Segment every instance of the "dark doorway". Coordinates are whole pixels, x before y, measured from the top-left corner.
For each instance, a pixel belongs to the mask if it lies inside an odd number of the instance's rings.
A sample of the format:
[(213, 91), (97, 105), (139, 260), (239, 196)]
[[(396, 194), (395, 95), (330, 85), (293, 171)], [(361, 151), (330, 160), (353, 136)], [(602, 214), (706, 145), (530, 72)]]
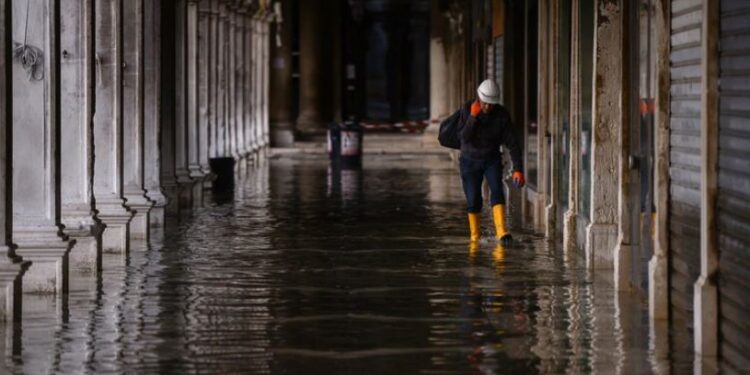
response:
[(429, 58), (429, 32), (430, 2), (426, 0), (364, 0), (365, 86), (365, 120), (397, 122), (407, 120), (423, 120), (429, 118)]

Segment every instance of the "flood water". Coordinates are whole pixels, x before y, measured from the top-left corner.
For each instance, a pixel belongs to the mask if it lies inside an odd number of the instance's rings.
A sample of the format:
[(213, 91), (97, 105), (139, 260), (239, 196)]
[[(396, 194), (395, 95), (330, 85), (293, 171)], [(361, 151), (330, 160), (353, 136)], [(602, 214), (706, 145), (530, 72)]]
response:
[[(556, 373), (685, 373), (693, 364), (674, 362), (662, 339), (649, 328), (645, 300), (637, 295), (613, 293), (610, 273), (589, 274), (578, 257), (567, 258), (540, 236), (514, 226), (516, 244), (505, 249), (486, 239), (477, 249), (468, 247), (463, 197), (457, 172), (449, 161), (430, 158), (379, 158), (366, 160), (363, 171), (332, 171), (325, 160), (272, 160), (243, 174), (232, 196), (209, 197), (209, 204), (165, 231), (154, 233), (150, 243), (136, 243), (128, 256), (105, 254), (102, 276), (73, 275), (68, 300), (34, 296), (25, 298), (23, 324), (4, 331), (2, 367), (8, 373), (273, 373), (277, 374)], [(482, 221), (486, 238), (491, 234), (491, 216), (485, 211)]]

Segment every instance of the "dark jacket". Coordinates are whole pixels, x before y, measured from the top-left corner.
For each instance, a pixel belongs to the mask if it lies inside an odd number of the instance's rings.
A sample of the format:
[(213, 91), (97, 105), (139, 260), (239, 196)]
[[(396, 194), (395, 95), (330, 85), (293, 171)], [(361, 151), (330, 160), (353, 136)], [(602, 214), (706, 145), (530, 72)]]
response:
[(501, 157), (500, 146), (504, 145), (509, 151), (513, 165), (513, 171), (523, 171), (523, 165), (521, 147), (519, 143), (508, 112), (502, 105), (494, 105), (490, 113), (486, 114), (482, 113), (476, 117), (470, 116), (470, 107), (473, 101), (469, 101), (461, 107), (459, 119), (459, 130), (461, 145), (461, 155), (466, 158), (474, 160), (487, 160)]

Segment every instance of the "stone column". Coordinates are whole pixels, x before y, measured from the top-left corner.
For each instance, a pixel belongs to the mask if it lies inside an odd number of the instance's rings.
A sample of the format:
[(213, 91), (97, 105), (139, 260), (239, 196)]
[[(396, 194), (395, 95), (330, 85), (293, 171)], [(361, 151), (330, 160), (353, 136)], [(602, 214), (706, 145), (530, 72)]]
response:
[(13, 246), (11, 239), (13, 228), (13, 178), (12, 174), (13, 162), (12, 144), (13, 140), (13, 99), (12, 60), (12, 17), (11, 0), (0, 0), (0, 321), (5, 322), (19, 321), (21, 317), (21, 306), (22, 274), (29, 267), (29, 262), (21, 262), (21, 258), (15, 255), (12, 250)]
[(260, 62), (262, 89), (261, 93), (262, 103), (262, 122), (263, 126), (262, 131), (263, 136), (261, 140), (261, 145), (265, 150), (268, 146), (270, 142), (269, 113), (269, 75), (270, 71), (269, 67), (270, 63), (270, 23), (272, 14), (267, 12), (265, 18), (261, 24), (261, 39), (262, 53)]
[(209, 115), (209, 131), (208, 152), (209, 158), (215, 158), (219, 156), (217, 149), (218, 145), (218, 141), (217, 137), (218, 133), (219, 111), (218, 90), (219, 90), (218, 55), (220, 40), (218, 37), (219, 30), (218, 25), (219, 18), (218, 5), (218, 0), (209, 0), (209, 18), (210, 28), (209, 37), (210, 39), (208, 52), (210, 56), (209, 63), (209, 93), (208, 97)]
[(539, 45), (538, 68), (538, 111), (539, 115), (537, 135), (537, 146), (539, 151), (537, 160), (538, 170), (537, 176), (538, 180), (535, 216), (535, 226), (541, 229), (546, 227), (546, 209), (549, 199), (548, 186), (550, 167), (549, 150), (548, 143), (549, 139), (548, 134), (550, 113), (549, 108), (549, 96), (548, 92), (550, 91), (549, 80), (550, 29), (549, 20), (550, 7), (548, 1), (544, 1), (539, 3)]
[[(631, 177), (635, 171), (630, 167), (631, 137), (631, 94), (637, 87), (631, 87), (629, 76), (632, 69), (630, 54), (634, 53), (626, 41), (629, 37), (628, 29), (630, 21), (628, 16), (629, 8), (628, 2), (622, 2), (618, 13), (613, 13), (608, 19), (612, 26), (612, 42), (620, 44), (614, 46), (619, 49), (622, 73), (617, 76), (621, 78), (617, 103), (621, 106), (619, 118), (613, 118), (615, 126), (615, 153), (617, 160), (617, 175), (614, 181), (617, 194), (617, 215), (615, 219), (618, 234), (617, 242), (614, 249), (614, 286), (616, 291), (627, 291), (633, 286), (632, 275), (632, 259), (633, 255), (632, 234), (632, 222), (633, 214), (632, 207), (636, 198), (631, 196)], [(619, 36), (615, 34), (619, 27)], [(635, 173), (636, 179), (641, 177)]]
[[(321, 114), (322, 99), (320, 94), (327, 83), (322, 81), (322, 71), (325, 65), (325, 57), (321, 52), (321, 47), (325, 36), (321, 32), (323, 27), (321, 11), (323, 4), (321, 0), (307, 0), (299, 2), (300, 14), (305, 16), (299, 18), (300, 56), (300, 71), (299, 104), (300, 112), (297, 122), (297, 129), (301, 131), (316, 131), (322, 129), (323, 121)], [(260, 25), (258, 25), (258, 33), (260, 33)]]
[(258, 32), (259, 15), (256, 11), (251, 20), (250, 32), (251, 38), (251, 83), (252, 87), (251, 98), (251, 111), (253, 134), (253, 143), (256, 157), (261, 147), (262, 141), (261, 124), (259, 115), (260, 113), (260, 106), (259, 101), (260, 97), (259, 74), (259, 50), (260, 40)]
[(132, 215), (124, 206), (122, 183), (123, 166), (122, 101), (122, 67), (123, 63), (122, 48), (122, 0), (105, 0), (96, 2), (95, 27), (95, 64), (96, 74), (94, 128), (94, 193), (98, 217), (106, 226), (102, 240), (103, 251), (126, 252), (129, 245), (129, 225)]
[(238, 7), (235, 13), (235, 42), (234, 51), (236, 64), (236, 68), (234, 73), (236, 84), (236, 105), (235, 116), (236, 140), (237, 148), (236, 152), (238, 160), (244, 159), (248, 152), (245, 140), (244, 130), (245, 126), (245, 98), (246, 94), (245, 75), (244, 71), (246, 62), (244, 58), (244, 49), (245, 45), (244, 41), (246, 29), (245, 24), (246, 7)]
[(147, 198), (154, 203), (149, 214), (149, 219), (151, 227), (160, 227), (164, 225), (167, 200), (161, 185), (161, 160), (159, 143), (161, 123), (160, 112), (162, 107), (161, 52), (161, 0), (146, 0), (144, 19), (144, 118), (144, 179)]
[[(430, 68), (430, 119), (443, 119), (451, 115), (456, 110), (450, 107), (448, 91), (449, 90), (448, 79), (450, 72), (448, 66), (448, 52), (446, 35), (448, 35), (449, 25), (443, 12), (442, 13), (438, 2), (431, 2), (430, 5)], [(272, 67), (271, 80), (275, 82), (276, 59), (279, 54), (283, 52), (283, 49), (289, 49), (286, 38), (289, 33), (285, 24), (281, 28), (284, 46), (281, 48), (272, 49)], [(274, 103), (276, 96), (272, 97), (271, 113), (272, 129), (274, 124)], [(287, 5), (291, 1), (284, 1), (282, 6), (284, 7), (283, 14), (288, 17)], [(362, 74), (362, 72), (356, 72), (357, 75)], [(277, 25), (277, 33), (280, 32)]]
[(215, 157), (224, 157), (228, 156), (226, 145), (227, 145), (226, 138), (227, 131), (226, 126), (226, 112), (227, 82), (226, 56), (227, 44), (227, 11), (226, 6), (223, 2), (219, 2), (216, 6), (218, 8), (217, 33), (217, 49), (216, 53), (217, 75), (217, 100), (216, 104), (217, 114), (217, 131), (215, 141), (216, 152)]
[(211, 84), (211, 65), (210, 67), (211, 56), (210, 52), (211, 48), (211, 4), (210, 0), (201, 0), (199, 4), (198, 35), (198, 64), (199, 96), (198, 100), (199, 104), (198, 135), (199, 139), (198, 146), (198, 162), (200, 166), (200, 170), (204, 177), (204, 183), (202, 188), (210, 187), (211, 180), (210, 178), (209, 151), (208, 151), (211, 114), (213, 110), (211, 106), (210, 90)]
[(257, 8), (250, 19), (250, 28), (249, 32), (251, 41), (251, 47), (250, 56), (251, 62), (250, 73), (251, 77), (250, 82), (251, 86), (250, 99), (251, 113), (252, 141), (254, 152), (254, 163), (258, 161), (258, 153), (261, 147), (262, 140), (260, 110), (260, 99), (261, 91), (259, 71), (260, 46), (259, 27), (260, 12)]
[(72, 269), (96, 273), (100, 270), (101, 236), (104, 226), (95, 218), (92, 185), (94, 155), (92, 133), (94, 78), (93, 1), (62, 0), (60, 7), (60, 94), (61, 138), (60, 163), (62, 211), (61, 220), (65, 228), (64, 232), (75, 241), (75, 246), (68, 257)]
[(237, 35), (236, 28), (237, 8), (234, 6), (228, 6), (227, 26), (228, 34), (226, 39), (228, 40), (228, 47), (226, 51), (227, 65), (228, 94), (227, 97), (227, 115), (228, 143), (227, 148), (230, 156), (237, 160), (240, 158), (238, 147), (237, 130), (237, 94), (238, 88), (237, 73)]
[(654, 234), (654, 253), (649, 263), (649, 316), (655, 320), (667, 320), (669, 312), (668, 248), (669, 234), (668, 222), (669, 212), (669, 162), (670, 138), (669, 125), (670, 103), (670, 58), (669, 54), (670, 40), (670, 0), (657, 0), (655, 9), (656, 61), (656, 97), (655, 110), (654, 197), (654, 203), (656, 207)]
[(262, 52), (262, 40), (261, 29), (262, 15), (259, 11), (254, 18), (253, 32), (254, 48), (253, 68), (254, 70), (254, 115), (256, 131), (256, 143), (260, 154), (264, 145), (263, 144), (263, 130), (262, 95), (263, 95), (261, 70)]
[(580, 0), (571, 0), (571, 28), (570, 99), (569, 142), (568, 146), (569, 162), (568, 168), (569, 172), (568, 191), (568, 210), (564, 213), (563, 234), (563, 250), (568, 255), (573, 255), (577, 249), (577, 225), (579, 196), (580, 148), (580, 76), (579, 56)]
[[(271, 42), (270, 83), (274, 89), (270, 94), (269, 101), (271, 136), (271, 145), (283, 147), (292, 147), (294, 142), (293, 121), (291, 117), (292, 61), (291, 49), (292, 37), (290, 18), (285, 23), (283, 17), (291, 17), (292, 1), (281, 1), (282, 10), (280, 14), (276, 14), (273, 33), (274, 38), (281, 41), (281, 46)], [(445, 82), (445, 75), (438, 76), (436, 67), (444, 68), (445, 60), (443, 54), (442, 45), (433, 41), (431, 51), (433, 58), (431, 59), (432, 85)], [(439, 101), (434, 94), (431, 100), (434, 108), (439, 107), (438, 102), (445, 102), (445, 95), (440, 95)], [(441, 59), (434, 58), (439, 50)], [(436, 92), (433, 88), (432, 93)]]
[(161, 98), (159, 111), (160, 115), (160, 165), (161, 169), (160, 174), (162, 189), (167, 198), (166, 215), (172, 217), (179, 215), (179, 194), (180, 186), (177, 182), (176, 171), (176, 134), (175, 130), (176, 124), (176, 78), (175, 69), (177, 49), (175, 45), (176, 36), (175, 24), (177, 17), (175, 17), (175, 2), (160, 1), (157, 6), (161, 8), (160, 43), (161, 50), (159, 54), (162, 62), (158, 73), (161, 80), (159, 92)]
[(622, 0), (596, 0), (595, 5), (595, 31), (593, 111), (591, 157), (592, 182), (591, 191), (591, 222), (587, 228), (586, 259), (588, 267), (598, 269), (612, 269), (614, 265), (614, 251), (618, 238), (618, 201), (620, 182), (620, 174), (619, 170), (621, 146), (620, 132), (627, 107), (625, 106), (624, 75), (623, 62), (625, 58), (623, 39), (623, 19), (626, 12)]
[(244, 34), (245, 52), (244, 58), (245, 62), (244, 68), (245, 76), (245, 103), (243, 104), (245, 109), (245, 142), (248, 152), (249, 159), (255, 160), (255, 153), (258, 148), (255, 136), (255, 115), (253, 108), (255, 93), (255, 87), (253, 74), (255, 65), (253, 58), (253, 48), (255, 48), (253, 41), (254, 36), (253, 31), (253, 12), (248, 12), (245, 16), (245, 30)]
[(200, 160), (200, 129), (201, 123), (199, 119), (204, 109), (199, 103), (199, 93), (201, 84), (199, 80), (199, 55), (203, 54), (199, 50), (198, 31), (199, 9), (198, 0), (188, 0), (187, 5), (187, 99), (187, 151), (189, 176), (193, 182), (192, 187), (192, 203), (195, 208), (201, 207), (203, 202), (203, 182), (205, 175), (201, 167)]
[(188, 57), (187, 0), (180, 0), (175, 3), (175, 38), (174, 43), (176, 52), (174, 68), (175, 72), (175, 114), (174, 118), (175, 122), (174, 132), (175, 138), (175, 174), (177, 183), (179, 187), (179, 205), (180, 211), (191, 211), (193, 203), (193, 181), (190, 176), (188, 148), (190, 110), (196, 107), (189, 107), (189, 94)]
[(559, 122), (559, 105), (557, 97), (558, 87), (559, 32), (560, 2), (553, 2), (548, 12), (550, 31), (548, 35), (549, 39), (549, 59), (547, 64), (548, 83), (547, 98), (547, 132), (550, 136), (550, 144), (548, 148), (548, 168), (549, 187), (548, 204), (546, 208), (546, 236), (549, 241), (555, 241), (558, 234), (558, 214), (561, 191), (560, 186), (560, 175), (564, 166), (560, 166), (562, 159), (561, 147), (562, 143), (562, 126)]
[(128, 0), (122, 2), (123, 24), (123, 58), (122, 73), (123, 117), (123, 189), (126, 205), (133, 214), (130, 226), (130, 239), (148, 239), (149, 227), (149, 212), (154, 203), (147, 199), (144, 184), (144, 75), (143, 59), (144, 47), (144, 0)]
[(60, 187), (58, 150), (60, 145), (59, 102), (59, 79), (57, 70), (59, 51), (56, 34), (59, 18), (54, 0), (36, 1), (13, 1), (12, 10), (12, 33), (14, 41), (26, 41), (28, 48), (38, 49), (40, 61), (27, 70), (18, 60), (12, 66), (12, 119), (15, 126), (12, 133), (13, 147), (13, 242), (18, 246), (15, 253), (34, 264), (24, 275), (23, 288), (25, 292), (48, 293), (63, 293), (67, 291), (68, 268), (68, 252), (73, 244), (60, 235)]
[(717, 274), (719, 263), (719, 254), (716, 211), (717, 199), (719, 128), (719, 74), (720, 0), (702, 0), (703, 17), (701, 45), (702, 51), (701, 130), (701, 253), (701, 274), (694, 286), (694, 347), (696, 355), (701, 357), (699, 373), (710, 373), (709, 368), (710, 359), (718, 356), (719, 319)]
[(236, 42), (238, 66), (236, 74), (238, 78), (237, 116), (237, 141), (239, 144), (239, 158), (236, 165), (237, 179), (242, 185), (246, 175), (248, 165), (251, 160), (250, 154), (252, 151), (252, 146), (248, 139), (250, 112), (248, 106), (248, 100), (252, 93), (249, 81), (248, 66), (252, 63), (247, 59), (248, 53), (249, 24), (248, 15), (254, 10), (251, 5), (240, 6), (237, 18), (237, 38)]

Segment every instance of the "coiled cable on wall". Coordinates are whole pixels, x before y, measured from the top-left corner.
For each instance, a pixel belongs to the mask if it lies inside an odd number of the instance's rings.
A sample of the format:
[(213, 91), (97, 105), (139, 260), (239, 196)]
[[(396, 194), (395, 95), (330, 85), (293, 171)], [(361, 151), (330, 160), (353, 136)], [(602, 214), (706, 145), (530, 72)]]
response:
[(29, 5), (31, 1), (27, 1), (26, 17), (26, 21), (24, 29), (24, 43), (14, 42), (13, 53), (13, 58), (18, 61), (27, 72), (28, 77), (30, 81), (41, 81), (44, 77), (44, 73), (42, 65), (43, 61), (43, 51), (36, 47), (27, 44), (28, 23), (29, 15)]
[(41, 81), (44, 77), (43, 67), (41, 67), (43, 59), (43, 52), (38, 48), (22, 43), (14, 42), (13, 57), (22, 65), (23, 69), (27, 71), (27, 74), (30, 81)]

